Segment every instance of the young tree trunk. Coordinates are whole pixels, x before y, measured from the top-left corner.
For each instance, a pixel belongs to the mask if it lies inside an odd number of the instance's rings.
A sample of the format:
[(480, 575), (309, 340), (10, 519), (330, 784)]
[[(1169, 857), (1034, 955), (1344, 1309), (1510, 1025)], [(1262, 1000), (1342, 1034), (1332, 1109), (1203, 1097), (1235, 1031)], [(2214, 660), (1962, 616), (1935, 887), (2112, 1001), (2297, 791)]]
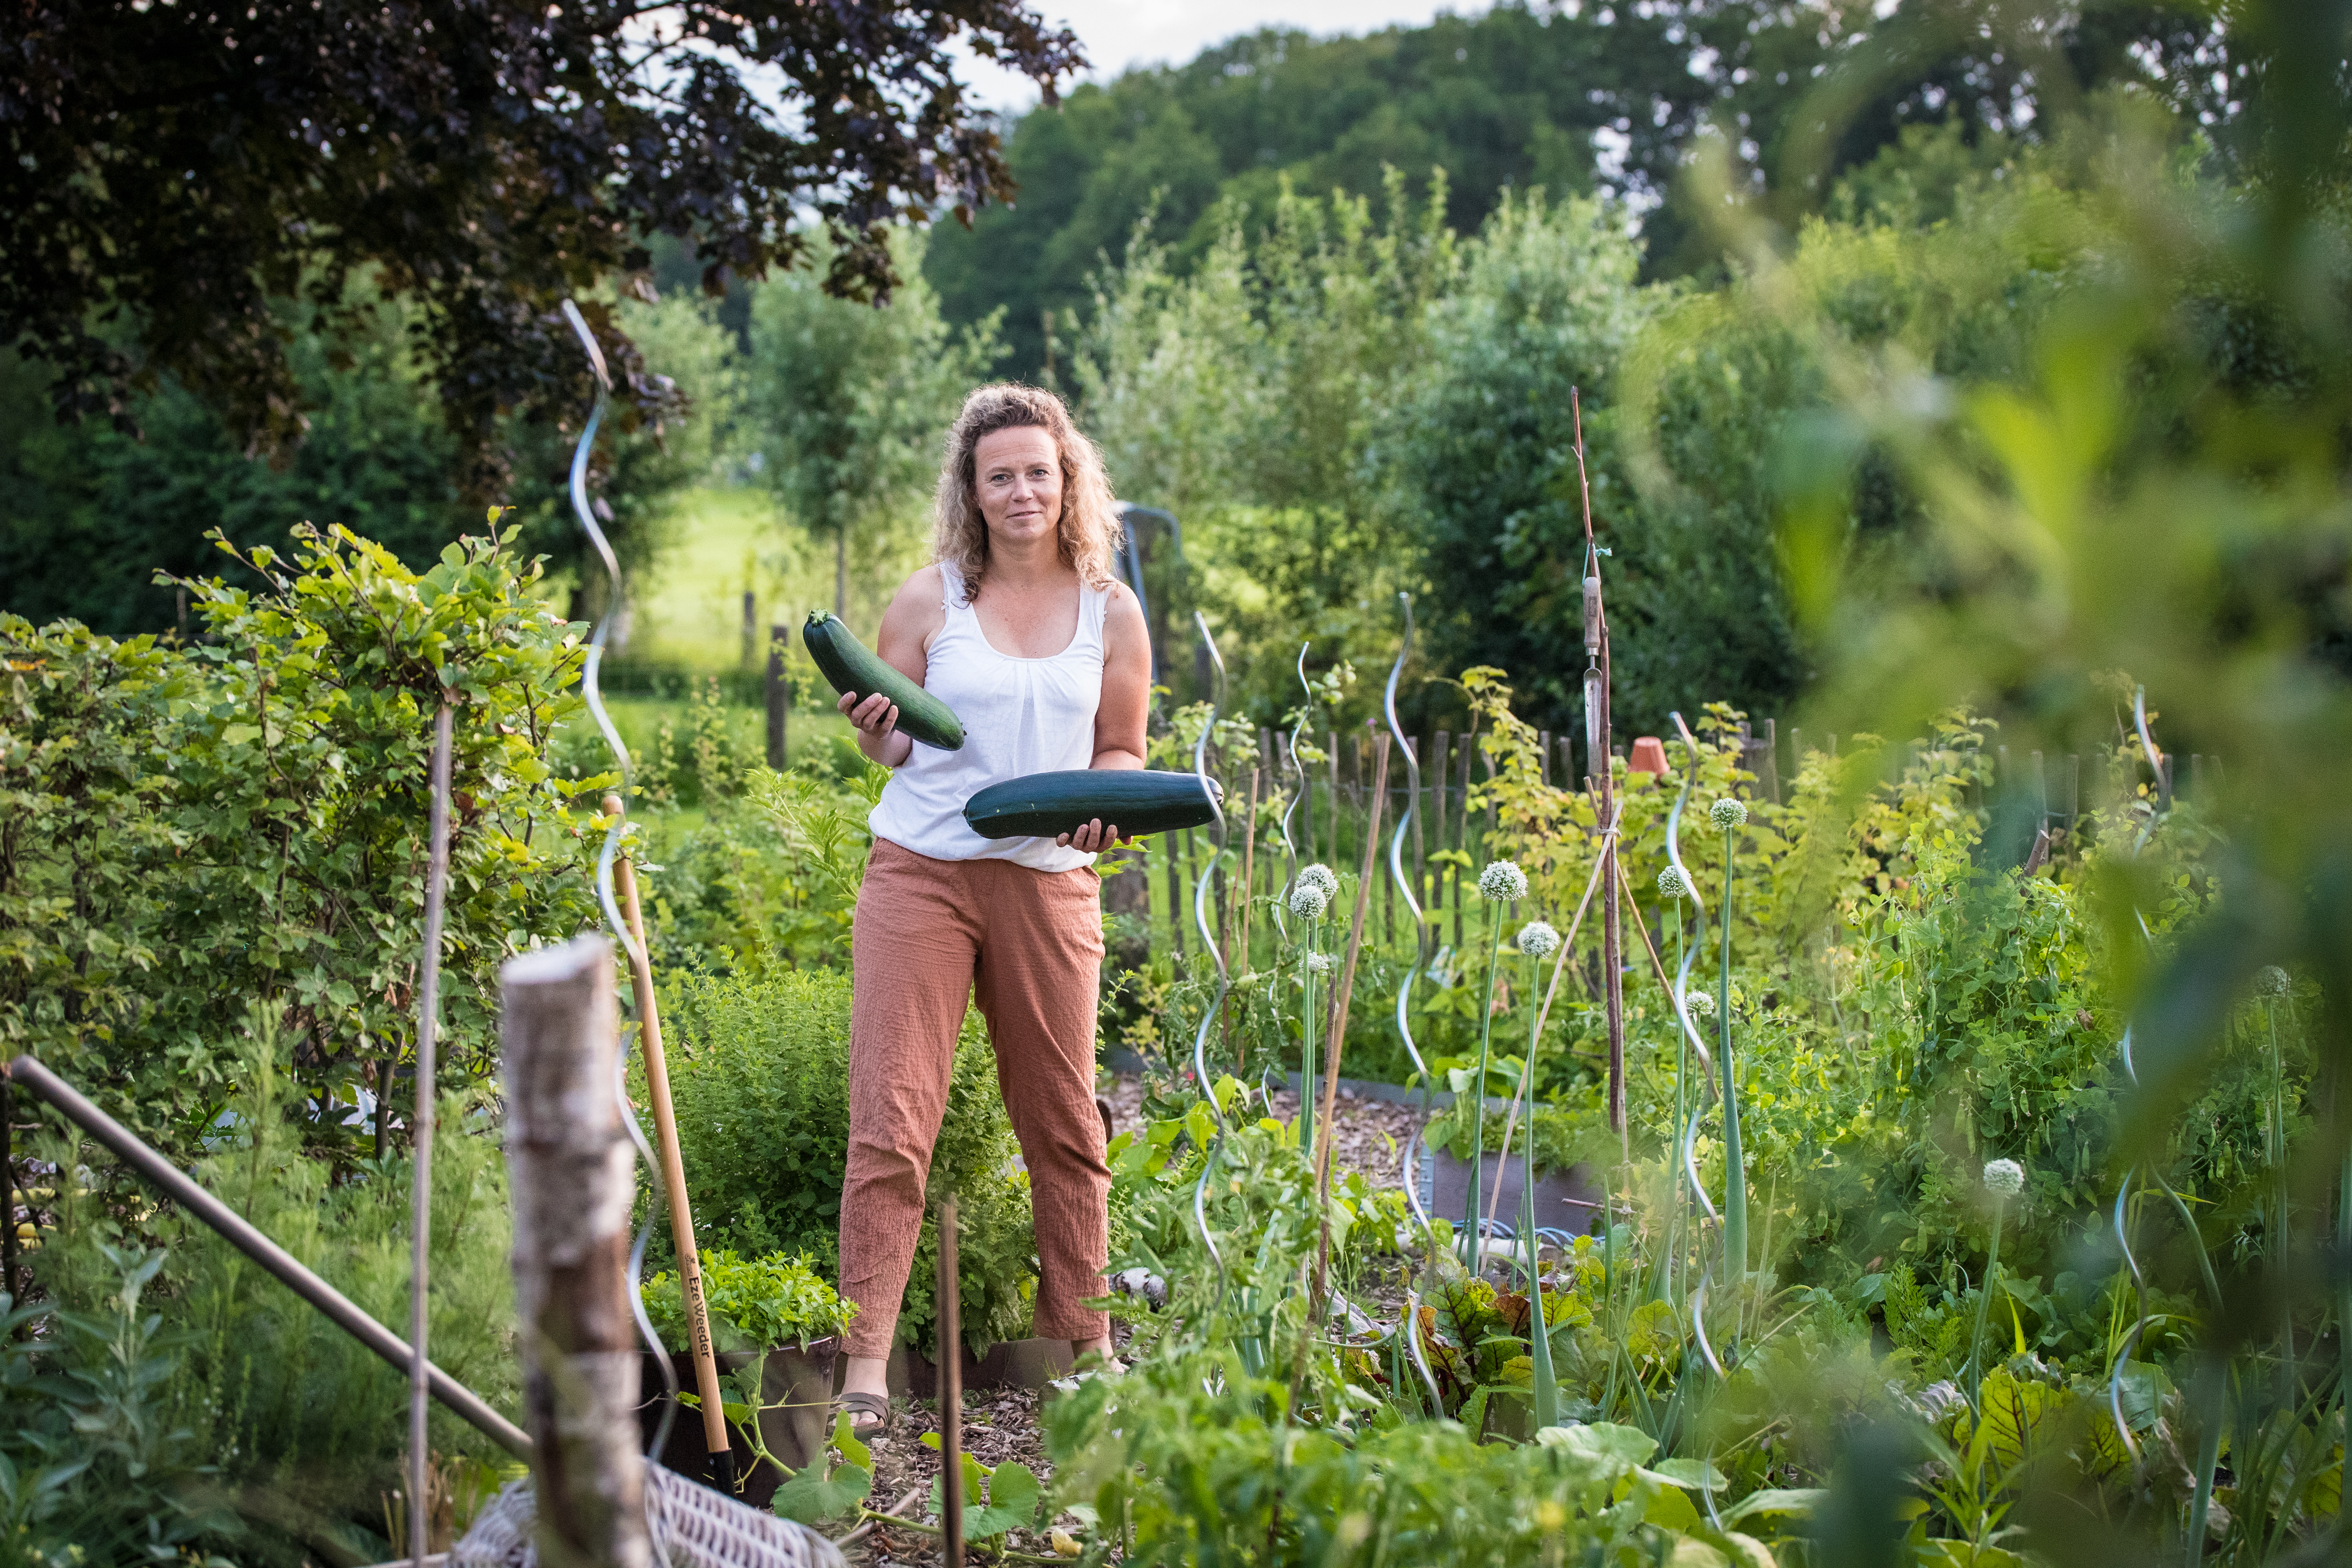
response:
[(634, 1155), (620, 1123), (614, 1095), (615, 1022), (614, 949), (606, 937), (594, 934), (513, 960), (502, 969), (504, 1081), (508, 1098), (506, 1140), (514, 1215), (513, 1257), (527, 1424), (534, 1440), (538, 1556), (549, 1568), (646, 1568), (651, 1560), (643, 1505), (644, 1473), (636, 1425), (640, 1361), (625, 1290)]

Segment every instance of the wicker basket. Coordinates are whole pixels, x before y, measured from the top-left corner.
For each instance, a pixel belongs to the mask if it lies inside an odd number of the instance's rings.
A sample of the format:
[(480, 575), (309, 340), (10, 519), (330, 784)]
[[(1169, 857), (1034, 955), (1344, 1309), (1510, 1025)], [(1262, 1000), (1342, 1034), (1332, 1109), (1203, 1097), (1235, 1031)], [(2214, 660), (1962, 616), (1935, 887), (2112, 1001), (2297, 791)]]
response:
[[(802, 1525), (754, 1510), (650, 1462), (645, 1470), (645, 1497), (656, 1564), (675, 1568), (846, 1568), (842, 1553), (827, 1538)], [(478, 1517), (473, 1526), (447, 1556), (446, 1568), (537, 1568), (532, 1537), (536, 1506), (530, 1478), (512, 1482)]]

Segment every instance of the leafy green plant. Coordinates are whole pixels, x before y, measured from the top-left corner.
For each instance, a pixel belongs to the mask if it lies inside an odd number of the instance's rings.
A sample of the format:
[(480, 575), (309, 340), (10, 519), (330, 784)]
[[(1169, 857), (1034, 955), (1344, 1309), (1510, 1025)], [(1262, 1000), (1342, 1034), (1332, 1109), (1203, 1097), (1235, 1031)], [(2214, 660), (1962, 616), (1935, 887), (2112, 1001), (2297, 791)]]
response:
[[(812, 1269), (805, 1255), (773, 1254), (747, 1261), (730, 1249), (700, 1253), (701, 1277), (709, 1325), (715, 1344), (719, 1350), (770, 1349), (790, 1344), (804, 1349), (811, 1341), (844, 1333), (856, 1310)], [(640, 1289), (649, 1319), (666, 1346), (680, 1353), (691, 1348), (681, 1287), (677, 1276), (665, 1270), (646, 1277)]]
[(167, 1258), (164, 1251), (100, 1244), (96, 1259), (107, 1280), (103, 1300), (86, 1310), (21, 1305), (0, 1294), (0, 1550), (9, 1561), (42, 1568), (163, 1557), (225, 1565), (202, 1546), (236, 1533), (236, 1517), (223, 1505), (217, 1465), (169, 1395), (183, 1340), (142, 1302)]
[(34, 1051), (152, 1142), (185, 1154), (228, 1102), (230, 1066), (221, 1048), (258, 998), (301, 1043), (293, 1069), (320, 1113), (308, 1124), (316, 1142), (355, 1158), (371, 1129), (328, 1108), (355, 1109), (362, 1088), (384, 1092), (414, 1035), (414, 966), (422, 928), (427, 760), (436, 708), (456, 704), (451, 887), (444, 960), (442, 1066), (455, 1079), (492, 1068), (497, 965), (534, 941), (566, 938), (592, 918), (585, 820), (543, 758), (554, 727), (577, 706), (578, 631), (545, 607), (540, 567), (516, 559), (503, 535), (464, 540), (422, 574), (348, 531), (302, 529), (289, 560), (265, 547), (238, 554), (263, 590), (204, 580), (185, 584), (206, 637), (183, 648), (140, 637), (120, 645), (65, 622), (47, 628), (0, 618), (0, 1048)]
[[(799, 1254), (826, 1275), (838, 1267), (838, 1211), (848, 1140), (849, 977), (835, 970), (782, 971), (762, 978), (682, 974), (665, 981), (661, 1001), (677, 1124), (700, 1241), (749, 1255)], [(1017, 1146), (999, 1095), (983, 1025), (968, 1016), (955, 1054), (944, 1120), (930, 1167), (930, 1191), (957, 1193), (964, 1236), (960, 1246), (961, 1320), (969, 1342), (978, 1347), (1026, 1333), (1035, 1268), (1026, 1178), (1016, 1170)], [(936, 1223), (928, 1212), (898, 1330), (902, 1342), (927, 1346), (934, 1317)]]

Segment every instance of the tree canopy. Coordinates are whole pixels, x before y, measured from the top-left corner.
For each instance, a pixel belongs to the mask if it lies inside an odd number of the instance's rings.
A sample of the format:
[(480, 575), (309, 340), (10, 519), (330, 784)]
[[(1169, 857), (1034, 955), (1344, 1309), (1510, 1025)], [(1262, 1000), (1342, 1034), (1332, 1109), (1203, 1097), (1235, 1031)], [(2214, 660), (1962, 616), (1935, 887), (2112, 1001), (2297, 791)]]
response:
[(2140, 4), (2074, 8), (2029, 28), (1996, 0), (1909, 5), (1894, 11), (1743, 0), (1643, 0), (1636, 5), (1509, 1), (1483, 14), (1331, 39), (1271, 27), (1210, 48), (1187, 64), (1134, 70), (1021, 117), (1005, 149), (1018, 199), (940, 230), (926, 266), (950, 321), (971, 324), (1001, 306), (1015, 369), (1036, 374), (1048, 362), (1045, 311), (1055, 311), (1055, 356), (1066, 359), (1101, 260), (1121, 261), (1139, 218), (1152, 214), (1155, 242), (1174, 244), (1180, 266), (1198, 261), (1222, 235), (1219, 203), (1237, 199), (1268, 225), (1284, 179), (1303, 193), (1378, 196), (1386, 166), (1406, 171), (1419, 197), (1433, 167), (1448, 174), (1444, 216), (1457, 232), (1473, 234), (1508, 192), (1542, 184), (1551, 196), (1609, 194), (1641, 214), (1648, 277), (1712, 271), (1718, 257), (1714, 233), (1680, 175), (1704, 139), (1719, 142), (1745, 188), (1787, 205), (1819, 206), (1843, 171), (1866, 163), (1909, 125), (1956, 123), (1967, 133), (2034, 134), (2048, 109), (2105, 85), (2131, 81), (2209, 127), (2230, 121), (2246, 94), (2248, 68), (2209, 10), (2188, 5)]
[[(870, 297), (896, 283), (886, 231), (892, 220), (979, 207), (1012, 194), (997, 138), (967, 102), (950, 51), (959, 44), (1031, 77), (1047, 92), (1081, 64), (1076, 39), (1015, 0), (908, 0), (883, 5), (680, 4), (656, 8), (614, 0), (256, 0), (243, 6), (29, 0), (0, 22), (0, 309), (15, 349), (51, 368), (58, 411), (130, 421), (131, 395), (174, 377), (248, 447), (290, 447), (305, 428), (305, 402), (281, 304), (292, 299), (331, 337), (355, 331), (376, 294), (416, 302), (413, 334), (478, 492), (495, 487), (504, 449), (495, 434), (509, 413), (584, 406), (586, 374), (552, 307), (613, 274), (648, 267), (647, 235), (692, 236), (707, 288), (803, 258), (814, 226), (830, 234), (828, 288)], [(639, 416), (659, 418), (669, 390), (647, 374), (606, 309), (590, 315)]]

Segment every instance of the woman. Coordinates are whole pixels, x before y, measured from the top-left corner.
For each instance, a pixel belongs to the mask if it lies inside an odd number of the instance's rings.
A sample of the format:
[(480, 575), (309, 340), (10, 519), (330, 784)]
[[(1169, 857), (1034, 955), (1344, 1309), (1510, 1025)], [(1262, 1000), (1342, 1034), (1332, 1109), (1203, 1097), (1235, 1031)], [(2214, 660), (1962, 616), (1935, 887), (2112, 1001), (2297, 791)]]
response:
[(1054, 395), (997, 384), (972, 393), (950, 432), (935, 501), (934, 563), (906, 580), (883, 616), (877, 652), (956, 711), (968, 739), (956, 752), (916, 745), (895, 729), (898, 710), (880, 695), (840, 700), (866, 756), (895, 770), (868, 821), (876, 839), (854, 919), (850, 1143), (841, 1210), (841, 1294), (859, 1308), (847, 1334), (843, 1404), (861, 1433), (887, 1425), (886, 1363), (923, 1215), (925, 1184), (967, 1000), (976, 994), (996, 1054), (1001, 1089), (1030, 1174), (1040, 1277), (1034, 1320), (1037, 1336), (1069, 1340), (1075, 1355), (1110, 1355), (1108, 1316), (1082, 1303), (1103, 1293), (1108, 1175), (1093, 1091), (1098, 969), (1104, 951), (1094, 854), (1115, 844), (1118, 826), (1097, 820), (1059, 838), (982, 839), (961, 818), (963, 804), (985, 785), (1038, 772), (1142, 767), (1151, 656), (1138, 600), (1111, 575), (1119, 529), (1099, 455)]

